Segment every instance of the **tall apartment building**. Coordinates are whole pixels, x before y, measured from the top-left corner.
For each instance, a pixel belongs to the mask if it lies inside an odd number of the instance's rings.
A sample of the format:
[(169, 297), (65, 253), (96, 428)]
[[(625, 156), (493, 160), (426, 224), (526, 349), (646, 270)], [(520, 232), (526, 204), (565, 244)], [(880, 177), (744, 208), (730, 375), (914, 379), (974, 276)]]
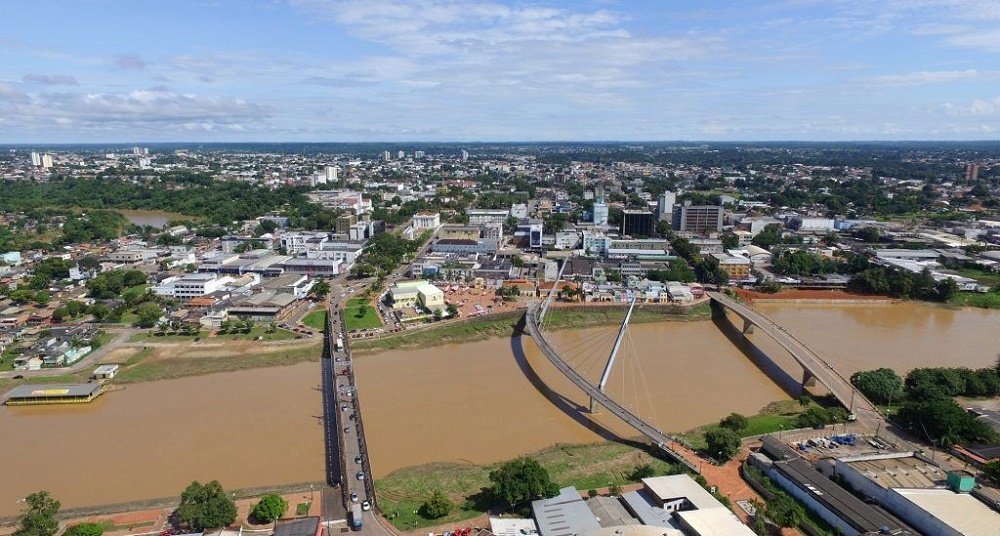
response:
[(658, 199), (657, 208), (658, 221), (672, 221), (674, 206), (676, 202), (676, 193), (667, 191), (661, 193)]
[(40, 153), (36, 152), (31, 152), (30, 154), (32, 166), (36, 167), (40, 167), (42, 164), (42, 158)]
[(722, 231), (724, 209), (720, 206), (712, 205), (691, 205), (689, 201), (684, 204), (674, 207), (672, 227), (676, 230), (702, 234)]
[(609, 220), (609, 212), (608, 205), (605, 203), (603, 195), (599, 195), (595, 201), (592, 208), (593, 222), (597, 225), (607, 225)]
[(626, 235), (648, 237), (653, 235), (655, 231), (655, 218), (652, 212), (644, 210), (625, 210), (623, 216), (623, 228), (622, 233)]

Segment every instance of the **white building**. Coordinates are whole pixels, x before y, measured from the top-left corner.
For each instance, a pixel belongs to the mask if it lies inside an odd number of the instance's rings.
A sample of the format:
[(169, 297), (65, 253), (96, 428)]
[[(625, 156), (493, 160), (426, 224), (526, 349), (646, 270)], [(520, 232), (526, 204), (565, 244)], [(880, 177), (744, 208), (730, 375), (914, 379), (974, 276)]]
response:
[(325, 166), (325, 176), (326, 182), (330, 183), (338, 181), (338, 168), (335, 166)]
[(510, 212), (510, 216), (514, 217), (518, 219), (523, 219), (528, 217), (528, 208), (527, 204), (515, 204), (511, 206)]
[(592, 217), (593, 221), (596, 225), (608, 225), (609, 219), (609, 211), (608, 206), (603, 202), (603, 197), (594, 202), (592, 211), (593, 215)]
[(791, 227), (798, 232), (807, 233), (819, 233), (832, 232), (834, 229), (834, 220), (825, 218), (796, 217), (791, 220)]
[(41, 156), (41, 166), (46, 169), (53, 167), (53, 159), (51, 155), (46, 153)]
[(495, 223), (504, 224), (510, 212), (506, 210), (482, 209), (471, 209), (466, 212), (469, 216), (469, 225), (479, 225), (491, 223)]
[(605, 256), (611, 247), (612, 239), (604, 235), (595, 234), (588, 232), (584, 232), (583, 237), (583, 242), (582, 246), (585, 252), (590, 255)]
[(40, 153), (36, 152), (31, 152), (30, 154), (32, 165), (35, 167), (40, 167), (42, 164), (42, 158)]
[(440, 213), (435, 213), (424, 212), (415, 214), (412, 218), (412, 224), (415, 231), (420, 232), (426, 230), (436, 230), (440, 225)]
[(154, 294), (161, 296), (179, 299), (189, 299), (212, 293), (221, 290), (228, 284), (232, 282), (233, 278), (226, 276), (220, 277), (214, 273), (194, 273), (177, 276), (169, 277), (151, 289)]
[(666, 191), (661, 193), (658, 199), (657, 208), (658, 219), (661, 221), (672, 221), (673, 209), (676, 199), (676, 193), (674, 192)]

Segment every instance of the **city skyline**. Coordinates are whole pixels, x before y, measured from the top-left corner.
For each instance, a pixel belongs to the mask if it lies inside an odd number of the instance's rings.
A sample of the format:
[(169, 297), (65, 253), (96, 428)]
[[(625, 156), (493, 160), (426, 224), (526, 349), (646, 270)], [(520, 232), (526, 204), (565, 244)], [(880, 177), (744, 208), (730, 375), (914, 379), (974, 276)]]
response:
[(13, 3), (5, 9), (6, 26), (0, 29), (0, 143), (47, 143), (304, 141), (397, 142), (675, 140), (733, 141), (993, 140), (1000, 129), (1000, 69), (993, 68), (1000, 48), (999, 5), (981, 0), (891, 0), (874, 7), (860, 1), (775, 0), (733, 8), (722, 2), (704, 2), (697, 9), (650, 2), (585, 1), (581, 2), (422, 0), (413, 2), (300, 0), (248, 2), (197, 0), (139, 5), (112, 0)]

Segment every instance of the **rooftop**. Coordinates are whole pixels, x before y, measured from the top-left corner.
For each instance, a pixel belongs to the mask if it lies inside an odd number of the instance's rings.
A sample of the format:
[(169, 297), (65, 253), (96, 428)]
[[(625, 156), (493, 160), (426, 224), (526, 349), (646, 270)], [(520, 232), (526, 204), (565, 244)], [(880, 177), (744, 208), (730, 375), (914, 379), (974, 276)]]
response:
[(688, 527), (699, 536), (754, 536), (755, 532), (739, 520), (729, 509), (722, 507), (694, 510), (676, 512), (675, 514), (681, 521), (683, 526)]
[(1000, 513), (995, 512), (971, 495), (955, 493), (945, 489), (895, 489), (894, 491), (925, 511), (953, 528), (960, 533), (967, 536), (995, 536), (1000, 526)]
[(689, 476), (681, 474), (641, 479), (643, 483), (649, 491), (661, 501), (665, 502), (674, 499), (685, 498), (695, 509), (715, 508), (720, 506), (719, 502), (706, 490)]
[(552, 498), (533, 501), (532, 508), (541, 536), (582, 536), (601, 527), (591, 511), (581, 497), (577, 489), (573, 487), (561, 488), (559, 495)]
[(97, 383), (87, 383), (83, 384), (54, 384), (22, 385), (11, 389), (7, 394), (8, 399), (24, 398), (76, 397), (90, 396), (102, 386)]
[(273, 536), (315, 536), (319, 527), (320, 517), (306, 517), (297, 519), (282, 519), (275, 522)]
[(886, 459), (850, 461), (849, 464), (852, 468), (885, 488), (931, 488), (945, 485), (947, 476), (943, 470), (912, 456)]

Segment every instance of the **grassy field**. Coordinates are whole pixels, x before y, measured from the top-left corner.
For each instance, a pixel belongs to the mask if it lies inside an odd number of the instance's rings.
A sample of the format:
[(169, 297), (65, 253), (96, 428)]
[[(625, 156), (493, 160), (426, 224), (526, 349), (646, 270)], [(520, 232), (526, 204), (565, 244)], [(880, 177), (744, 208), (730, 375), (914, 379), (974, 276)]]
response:
[[(747, 417), (749, 422), (748, 427), (739, 435), (746, 437), (776, 432), (780, 430), (790, 430), (796, 428), (796, 417), (806, 409), (794, 400), (786, 400), (771, 403), (755, 415)], [(686, 432), (680, 436), (696, 449), (703, 450), (707, 448), (704, 436), (705, 432), (717, 425), (713, 423)]]
[(90, 367), (78, 373), (47, 376), (26, 376), (25, 378), (18, 380), (7, 378), (0, 378), (0, 394), (14, 387), (24, 384), (43, 384), (82, 383), (87, 382), (91, 374), (95, 367)]
[(276, 328), (274, 332), (269, 333), (269, 327), (257, 325), (248, 333), (234, 333), (218, 334), (213, 337), (209, 337), (209, 333), (203, 331), (194, 336), (167, 333), (163, 335), (158, 335), (156, 329), (136, 334), (129, 338), (129, 342), (193, 342), (197, 340), (255, 340), (259, 337), (266, 341), (289, 340), (297, 338), (297, 334), (288, 330)]
[(949, 269), (951, 268), (945, 270), (949, 272), (954, 272), (962, 276), (977, 280), (981, 284), (991, 287), (1000, 286), (1000, 273), (990, 271), (986, 271), (973, 268)]
[(326, 318), (326, 310), (316, 310), (309, 313), (303, 318), (302, 323), (316, 330), (321, 331), (325, 330)]
[[(352, 343), (352, 349), (359, 351), (377, 351), (475, 341), (491, 337), (512, 337), (524, 311), (514, 311), (480, 317), (435, 328), (415, 331), (399, 335), (359, 340)], [(545, 321), (546, 329), (580, 328), (621, 323), (624, 317), (624, 307), (568, 307), (550, 309)], [(694, 320), (709, 319), (711, 314), (709, 307), (705, 305), (695, 307), (678, 314), (669, 310), (649, 308), (638, 308), (634, 311), (631, 322), (640, 323), (673, 320)]]
[(354, 331), (374, 328), (378, 328), (382, 326), (377, 309), (371, 305), (368, 301), (362, 298), (353, 298), (348, 300), (344, 308), (344, 313), (347, 331)]
[(149, 359), (149, 354), (133, 356), (130, 360), (136, 363), (127, 364), (114, 379), (114, 383), (135, 383), (200, 375), (214, 373), (274, 366), (285, 366), (307, 361), (320, 361), (323, 346), (318, 342), (308, 346), (285, 349), (266, 353), (251, 352), (239, 355), (223, 355), (211, 357), (175, 357), (163, 359)]
[[(398, 470), (375, 482), (380, 508), (397, 528), (405, 530), (460, 521), (482, 515), (494, 502), (486, 490), (491, 484), (487, 475), (501, 464), (482, 465), (449, 463), (436, 463)], [(677, 473), (680, 468), (651, 455), (642, 449), (618, 443), (607, 442), (582, 445), (557, 445), (530, 455), (546, 468), (554, 482), (561, 486), (574, 486), (583, 490), (633, 482), (631, 476), (635, 469), (646, 464), (652, 466), (657, 475)], [(415, 513), (434, 490), (439, 490), (450, 498), (457, 507), (451, 513), (443, 518), (428, 520)]]
[(950, 302), (951, 305), (994, 309), (1000, 309), (1000, 293), (996, 292), (983, 293), (973, 292), (958, 292)]

